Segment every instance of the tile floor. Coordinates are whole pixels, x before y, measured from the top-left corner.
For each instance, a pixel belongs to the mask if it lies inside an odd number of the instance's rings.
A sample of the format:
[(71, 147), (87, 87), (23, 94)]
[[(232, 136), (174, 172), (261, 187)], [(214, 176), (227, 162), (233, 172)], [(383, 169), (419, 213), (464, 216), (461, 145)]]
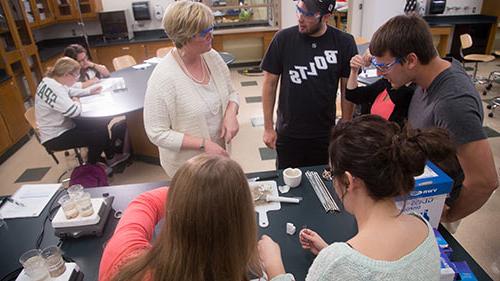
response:
[[(231, 73), (233, 81), (241, 96), (241, 104), (239, 117), (240, 131), (232, 145), (232, 157), (241, 164), (246, 172), (274, 170), (275, 166), (274, 157), (274, 152), (266, 148), (262, 141), (263, 123), (260, 97), (261, 93), (262, 76), (244, 76), (238, 73), (237, 69), (232, 69)], [(463, 220), (454, 236), (494, 280), (500, 280), (500, 233), (496, 227), (500, 224), (500, 192), (495, 192), (487, 203), (480, 210)], [(40, 180), (30, 183), (56, 183), (64, 172), (76, 166), (77, 162), (71, 157), (66, 157), (61, 153), (56, 153), (61, 162), (58, 166), (33, 137), (32, 139), (6, 161), (0, 165), (0, 195), (6, 195), (14, 193), (23, 183), (15, 181), (28, 169), (39, 169), (33, 172), (46, 172)], [(164, 180), (164, 173), (162, 167), (138, 161), (134, 161), (123, 173), (117, 174), (110, 178), (110, 185), (158, 181)], [(500, 164), (500, 138), (496, 137), (500, 131), (500, 111), (495, 118), (486, 117), (489, 111), (485, 109), (485, 118), (484, 125), (488, 127), (491, 137), (489, 139), (498, 168)], [(484, 76), (494, 69), (500, 71), (500, 59), (488, 64), (480, 65), (479, 74)], [(495, 84), (490, 93), (482, 98), (486, 100), (500, 94), (500, 84)], [(38, 168), (51, 167), (47, 172)], [(478, 90), (482, 92), (484, 86), (478, 86)]]

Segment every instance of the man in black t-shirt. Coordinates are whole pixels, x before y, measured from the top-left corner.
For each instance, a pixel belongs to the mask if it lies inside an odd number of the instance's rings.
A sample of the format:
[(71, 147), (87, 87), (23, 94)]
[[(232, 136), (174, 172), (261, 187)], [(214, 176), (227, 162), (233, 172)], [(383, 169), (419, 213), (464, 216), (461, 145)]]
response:
[[(345, 99), (345, 88), (350, 71), (349, 63), (352, 56), (357, 55), (357, 49), (353, 36), (327, 25), (328, 20), (335, 6), (335, 0), (300, 0), (297, 5), (298, 25), (279, 31), (273, 39), (261, 64), (264, 71), (264, 84), (262, 93), (265, 129), (263, 140), (268, 147), (277, 150), (277, 167), (281, 169), (289, 167), (299, 167), (324, 164), (328, 164), (328, 150), (330, 130), (335, 125), (336, 109), (335, 103), (339, 80), (341, 84), (341, 96), (342, 118), (348, 120), (352, 118), (353, 105)], [(273, 116), (277, 85), (281, 77), (280, 85), (276, 129), (273, 128)]]

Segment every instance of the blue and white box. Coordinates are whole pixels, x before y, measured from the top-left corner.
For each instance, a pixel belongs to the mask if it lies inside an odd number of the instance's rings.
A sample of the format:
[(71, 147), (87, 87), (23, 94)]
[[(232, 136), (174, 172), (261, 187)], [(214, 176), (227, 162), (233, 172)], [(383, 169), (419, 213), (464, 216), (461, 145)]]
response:
[(454, 281), (455, 279), (455, 275), (456, 273), (452, 267), (452, 263), (449, 259), (446, 254), (441, 251), (440, 252), (440, 281)]
[(407, 198), (405, 205), (404, 204), (404, 198), (400, 197), (396, 198), (396, 204), (400, 209), (404, 207), (403, 213), (407, 214), (412, 213), (418, 213), (428, 220), (433, 228), (437, 228), (440, 220), (446, 197), (451, 191), (453, 184), (453, 180), (434, 164), (428, 161), (423, 174), (419, 176), (415, 177), (415, 187), (414, 189)]

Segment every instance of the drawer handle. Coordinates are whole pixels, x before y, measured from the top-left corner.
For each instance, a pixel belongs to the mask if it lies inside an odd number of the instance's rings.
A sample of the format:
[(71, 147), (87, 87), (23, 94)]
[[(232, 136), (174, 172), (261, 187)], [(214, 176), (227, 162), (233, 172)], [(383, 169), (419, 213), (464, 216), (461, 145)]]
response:
[(131, 48), (129, 47), (122, 47), (122, 50), (129, 50)]

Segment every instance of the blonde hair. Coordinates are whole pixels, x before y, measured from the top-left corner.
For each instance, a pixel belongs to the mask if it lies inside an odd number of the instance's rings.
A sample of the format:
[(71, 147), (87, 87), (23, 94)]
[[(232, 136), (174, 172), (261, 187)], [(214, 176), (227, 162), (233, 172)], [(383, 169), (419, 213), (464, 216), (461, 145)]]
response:
[(166, 9), (163, 19), (162, 24), (168, 36), (174, 43), (177, 48), (181, 48), (198, 33), (214, 24), (214, 18), (211, 10), (205, 5), (201, 3), (183, 0), (172, 3)]
[(165, 221), (160, 234), (155, 241), (151, 249), (122, 267), (112, 280), (117, 281), (143, 280), (146, 276), (153, 281), (177, 280), (204, 281), (208, 280), (235, 281), (248, 280), (247, 274), (250, 270), (258, 275), (262, 275), (258, 262), (257, 245), (257, 230), (253, 203), (247, 180), (240, 166), (231, 159), (219, 156), (205, 154), (189, 159), (175, 174), (170, 185), (166, 207)]
[(57, 60), (53, 67), (50, 67), (47, 69), (46, 76), (52, 78), (57, 77), (61, 77), (69, 73), (79, 73), (81, 65), (75, 60), (71, 58), (67, 57), (62, 57)]

